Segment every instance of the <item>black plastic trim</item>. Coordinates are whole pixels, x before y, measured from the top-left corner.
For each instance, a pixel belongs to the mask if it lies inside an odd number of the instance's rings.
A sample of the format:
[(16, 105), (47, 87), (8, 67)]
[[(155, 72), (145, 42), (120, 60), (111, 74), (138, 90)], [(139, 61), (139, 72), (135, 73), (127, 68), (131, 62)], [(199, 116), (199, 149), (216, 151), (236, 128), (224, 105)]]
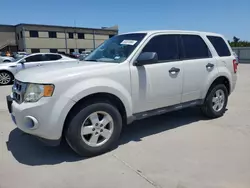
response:
[(201, 99), (197, 100), (195, 100), (187, 102), (182, 103), (175, 105), (170, 106), (156, 109), (148, 111), (137, 113), (133, 115), (133, 118), (130, 117), (130, 120), (139, 120), (150, 117), (156, 115), (164, 114), (165, 113), (174, 111), (194, 106), (201, 105), (203, 104), (203, 100)]

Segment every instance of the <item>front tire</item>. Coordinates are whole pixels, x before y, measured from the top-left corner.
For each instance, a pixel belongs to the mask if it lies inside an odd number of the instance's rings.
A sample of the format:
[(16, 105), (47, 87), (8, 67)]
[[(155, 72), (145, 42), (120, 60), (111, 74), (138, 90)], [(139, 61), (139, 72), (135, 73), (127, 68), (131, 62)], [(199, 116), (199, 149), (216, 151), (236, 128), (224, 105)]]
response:
[(8, 72), (4, 71), (1, 71), (0, 74), (0, 85), (8, 85), (12, 82), (14, 78), (12, 74)]
[(223, 116), (224, 112), (225, 113), (228, 100), (228, 91), (224, 84), (220, 84), (212, 87), (212, 89), (210, 89), (203, 105), (201, 108), (203, 114), (209, 118), (217, 118)]
[(117, 109), (112, 105), (108, 103), (104, 102), (99, 102), (97, 103), (90, 104), (83, 107), (76, 112), (71, 119), (67, 127), (65, 134), (66, 139), (71, 148), (77, 153), (82, 156), (89, 157), (99, 155), (108, 151), (118, 144), (118, 140), (122, 129), (122, 119), (121, 115)]

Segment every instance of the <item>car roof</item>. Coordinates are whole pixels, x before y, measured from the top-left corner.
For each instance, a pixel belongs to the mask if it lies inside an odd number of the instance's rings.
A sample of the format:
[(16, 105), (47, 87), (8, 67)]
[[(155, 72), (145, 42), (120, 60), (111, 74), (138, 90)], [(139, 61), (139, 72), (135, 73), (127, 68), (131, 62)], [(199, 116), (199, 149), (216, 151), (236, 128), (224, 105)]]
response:
[(32, 53), (28, 55), (38, 55), (51, 54), (56, 55), (60, 55), (62, 54), (55, 53), (51, 53), (47, 52), (49, 53)]
[(197, 31), (181, 30), (148, 30), (144, 31), (140, 31), (134, 32), (122, 33), (125, 34), (140, 33), (145, 33), (150, 35), (151, 34), (161, 33), (172, 34), (193, 34), (202, 35), (200, 34), (205, 35), (219, 36), (223, 36), (222, 35), (215, 33), (209, 32)]

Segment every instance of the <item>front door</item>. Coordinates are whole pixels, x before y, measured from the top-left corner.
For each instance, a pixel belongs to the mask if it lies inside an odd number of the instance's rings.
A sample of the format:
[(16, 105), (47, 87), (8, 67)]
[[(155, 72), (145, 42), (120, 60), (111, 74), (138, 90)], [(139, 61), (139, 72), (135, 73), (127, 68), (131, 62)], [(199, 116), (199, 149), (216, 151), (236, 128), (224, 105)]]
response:
[(24, 58), (22, 62), (21, 60), (17, 65), (17, 72), (21, 70), (33, 67), (40, 66), (42, 60), (43, 62), (44, 58), (44, 55), (42, 54), (35, 54), (37, 55), (32, 55)]
[(182, 82), (183, 76), (182, 63), (179, 58), (178, 35), (159, 35), (159, 34), (150, 37), (147, 41), (141, 52), (156, 52), (158, 56), (158, 61), (157, 63), (140, 66), (135, 66), (132, 64), (130, 65), (132, 85), (132, 96), (134, 113), (138, 113), (172, 105), (179, 104), (181, 101), (182, 89)]

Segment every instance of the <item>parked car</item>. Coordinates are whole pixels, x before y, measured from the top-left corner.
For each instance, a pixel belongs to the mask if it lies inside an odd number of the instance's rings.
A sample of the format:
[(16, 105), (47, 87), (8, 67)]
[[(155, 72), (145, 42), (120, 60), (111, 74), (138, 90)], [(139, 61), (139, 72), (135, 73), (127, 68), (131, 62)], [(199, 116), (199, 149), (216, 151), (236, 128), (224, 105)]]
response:
[(0, 64), (3, 63), (11, 62), (15, 60), (13, 57), (5, 56), (0, 56)]
[(34, 53), (36, 54), (27, 55), (29, 56), (20, 57), (16, 59), (13, 58), (8, 61), (7, 62), (7, 58), (3, 63), (0, 63), (0, 85), (6, 85), (10, 84), (13, 80), (16, 73), (23, 69), (32, 68), (30, 67), (40, 66), (53, 63), (65, 61), (72, 61), (73, 59), (59, 54), (47, 53)]
[(74, 151), (83, 156), (94, 156), (106, 152), (118, 144), (118, 140), (123, 126), (134, 121), (160, 114), (193, 106), (199, 106), (206, 117), (213, 118), (221, 117), (225, 113), (229, 95), (234, 91), (237, 78), (237, 64), (231, 48), (222, 35), (204, 32), (178, 31), (145, 31), (118, 35), (110, 38), (91, 53), (83, 62), (79, 61), (71, 64), (67, 64), (39, 67), (22, 71), (17, 74), (12, 93), (7, 99), (8, 108), (14, 123), (23, 131), (40, 138), (48, 143), (55, 145), (59, 144), (61, 139), (65, 136), (68, 143)]
[(85, 51), (81, 53), (78, 59), (81, 61), (82, 61), (92, 52), (88, 51)]
[(27, 52), (14, 52), (12, 55), (13, 58), (15, 59), (19, 59), (30, 54), (26, 53)]
[(70, 53), (71, 56), (74, 56), (72, 57), (78, 59), (80, 55), (80, 53), (76, 52)]

